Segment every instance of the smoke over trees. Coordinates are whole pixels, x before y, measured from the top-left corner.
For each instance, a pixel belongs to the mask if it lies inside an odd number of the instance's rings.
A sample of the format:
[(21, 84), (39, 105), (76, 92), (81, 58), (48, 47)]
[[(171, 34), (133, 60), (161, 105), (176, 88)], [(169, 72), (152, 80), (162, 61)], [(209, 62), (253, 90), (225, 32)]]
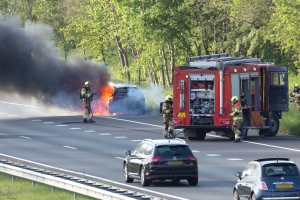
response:
[[(62, 59), (63, 54), (55, 45), (53, 38), (53, 31), (51, 27), (46, 26), (39, 24), (34, 24), (27, 22), (22, 26), (20, 18), (16, 16), (10, 16), (4, 17), (0, 12), (0, 91), (7, 93), (18, 93), (24, 97), (35, 98), (45, 103), (58, 103), (60, 98), (70, 97), (79, 101), (78, 97), (79, 91), (86, 80), (91, 82), (91, 88), (98, 91), (101, 86), (107, 85), (110, 79), (110, 75), (107, 66), (101, 63), (97, 63), (75, 56), (68, 59)], [(65, 99), (58, 104), (62, 105), (69, 100)]]

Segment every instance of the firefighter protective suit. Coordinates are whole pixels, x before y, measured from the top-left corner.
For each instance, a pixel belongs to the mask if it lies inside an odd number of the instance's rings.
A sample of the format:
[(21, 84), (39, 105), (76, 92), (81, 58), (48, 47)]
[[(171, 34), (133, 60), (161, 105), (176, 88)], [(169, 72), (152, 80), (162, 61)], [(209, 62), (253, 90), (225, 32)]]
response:
[(292, 100), (293, 102), (294, 100), (294, 104), (297, 110), (298, 109), (300, 108), (300, 89), (298, 84), (294, 84), (294, 90), (292, 91), (290, 91), (289, 95)]
[(232, 131), (233, 131), (235, 135), (235, 139), (234, 142), (240, 142), (242, 140), (241, 133), (239, 130), (240, 127), (243, 121), (242, 106), (241, 107), (239, 100), (238, 102), (238, 97), (235, 96), (230, 100), (234, 103), (233, 108), (233, 109), (230, 115), (231, 116), (233, 120), (232, 127)]
[(87, 80), (85, 83), (85, 85), (81, 90), (80, 95), (81, 93), (81, 100), (84, 106), (85, 110), (83, 117), (83, 122), (95, 122), (92, 120), (91, 107), (91, 103), (93, 99), (93, 94), (90, 89), (90, 84)]
[(168, 129), (171, 124), (170, 131), (173, 132), (172, 122), (173, 120), (173, 99), (172, 95), (168, 95), (166, 98), (166, 101), (163, 103), (162, 108), (162, 113), (164, 128), (163, 133), (163, 135), (166, 139), (168, 136)]

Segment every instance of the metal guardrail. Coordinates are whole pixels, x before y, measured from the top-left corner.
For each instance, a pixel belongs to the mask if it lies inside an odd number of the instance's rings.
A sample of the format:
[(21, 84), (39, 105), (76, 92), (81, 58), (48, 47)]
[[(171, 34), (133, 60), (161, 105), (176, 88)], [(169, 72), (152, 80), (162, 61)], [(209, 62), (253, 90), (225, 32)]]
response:
[(96, 182), (72, 176), (60, 174), (51, 171), (28, 166), (24, 165), (16, 164), (6, 160), (0, 160), (0, 172), (6, 173), (15, 176), (20, 177), (31, 180), (37, 182), (49, 185), (55, 188), (55, 187), (63, 189), (74, 192), (74, 198), (76, 193), (102, 200), (134, 200), (138, 199), (143, 200), (162, 200), (161, 198), (149, 196), (148, 197), (144, 194), (138, 194), (140, 193), (130, 191), (115, 187), (105, 184), (100, 184)]

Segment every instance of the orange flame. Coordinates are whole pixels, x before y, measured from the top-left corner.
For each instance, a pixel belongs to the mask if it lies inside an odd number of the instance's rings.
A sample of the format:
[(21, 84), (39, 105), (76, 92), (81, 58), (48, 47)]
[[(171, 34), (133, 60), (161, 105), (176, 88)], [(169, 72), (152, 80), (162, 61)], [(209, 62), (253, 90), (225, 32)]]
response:
[(99, 89), (99, 98), (97, 106), (98, 107), (97, 112), (94, 113), (94, 115), (102, 116), (106, 116), (110, 115), (109, 111), (109, 107), (108, 105), (111, 99), (114, 92), (114, 88), (113, 86), (105, 85)]

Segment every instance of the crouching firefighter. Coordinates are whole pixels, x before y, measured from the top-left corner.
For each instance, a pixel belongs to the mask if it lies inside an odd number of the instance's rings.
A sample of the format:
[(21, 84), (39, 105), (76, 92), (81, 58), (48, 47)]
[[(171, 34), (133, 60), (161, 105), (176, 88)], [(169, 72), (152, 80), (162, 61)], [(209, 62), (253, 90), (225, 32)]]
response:
[(173, 112), (173, 96), (171, 95), (167, 95), (166, 97), (166, 101), (163, 103), (162, 108), (162, 114), (164, 127), (163, 136), (166, 138), (168, 138), (168, 129), (171, 124), (170, 130), (171, 129), (170, 131), (173, 132), (172, 122), (173, 120), (173, 116), (172, 118)]
[(92, 93), (90, 88), (90, 84), (89, 81), (86, 81), (83, 88), (81, 89), (80, 94), (80, 98), (84, 106), (85, 110), (83, 117), (83, 122), (86, 123), (94, 123), (96, 122), (92, 120), (92, 116), (91, 103), (93, 99), (93, 95), (97, 94), (96, 93)]
[(239, 132), (239, 127), (240, 127), (243, 121), (242, 107), (241, 106), (239, 100), (237, 96), (233, 96), (231, 99), (231, 100), (233, 103), (233, 107), (232, 111), (230, 115), (233, 119), (232, 127), (232, 131), (233, 131), (235, 135), (235, 139), (234, 142), (241, 142), (242, 140), (242, 136), (240, 130)]

